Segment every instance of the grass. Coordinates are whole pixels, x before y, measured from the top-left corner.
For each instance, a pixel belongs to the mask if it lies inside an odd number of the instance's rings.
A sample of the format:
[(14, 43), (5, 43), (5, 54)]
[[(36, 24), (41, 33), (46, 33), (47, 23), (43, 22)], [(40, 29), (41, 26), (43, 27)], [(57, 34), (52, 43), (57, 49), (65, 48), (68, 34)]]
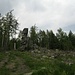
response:
[(0, 75), (10, 75), (10, 70), (8, 68), (4, 67), (3, 67), (1, 68), (0, 69)]
[[(26, 75), (24, 74), (32, 72), (32, 75), (75, 75), (75, 61), (74, 63), (75, 59), (74, 56), (71, 55), (73, 54), (65, 56), (60, 56), (57, 58), (52, 58), (47, 56), (47, 54), (43, 53), (45, 54), (41, 53), (35, 53), (24, 51), (26, 52), (14, 51), (10, 51), (8, 52), (0, 52), (0, 75)], [(72, 64), (69, 64), (69, 62), (72, 62)]]

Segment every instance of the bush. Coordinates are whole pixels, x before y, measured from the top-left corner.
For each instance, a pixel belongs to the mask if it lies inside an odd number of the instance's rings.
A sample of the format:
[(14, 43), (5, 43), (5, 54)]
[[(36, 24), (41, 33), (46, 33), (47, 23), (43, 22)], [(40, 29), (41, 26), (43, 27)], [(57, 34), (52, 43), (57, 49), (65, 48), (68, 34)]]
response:
[(10, 70), (4, 67), (3, 66), (0, 70), (0, 75), (10, 75)]
[(48, 69), (44, 68), (33, 72), (32, 75), (50, 75), (50, 73)]

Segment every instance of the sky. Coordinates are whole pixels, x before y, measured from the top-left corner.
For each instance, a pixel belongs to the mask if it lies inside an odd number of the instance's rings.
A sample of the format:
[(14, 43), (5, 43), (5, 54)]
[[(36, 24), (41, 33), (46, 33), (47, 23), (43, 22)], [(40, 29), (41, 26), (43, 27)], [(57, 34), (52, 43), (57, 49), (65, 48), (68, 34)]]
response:
[(5, 14), (11, 10), (14, 9), (13, 13), (18, 20), (19, 24), (19, 28), (22, 30), (23, 28), (27, 28), (27, 27), (29, 28), (34, 25), (35, 25), (39, 28), (38, 29), (48, 30), (46, 29), (51, 30), (53, 30), (55, 33), (57, 30), (57, 29), (61, 28), (66, 31), (67, 31), (71, 30), (75, 32), (75, 28), (74, 30), (75, 26), (75, 0), (0, 0), (0, 13)]

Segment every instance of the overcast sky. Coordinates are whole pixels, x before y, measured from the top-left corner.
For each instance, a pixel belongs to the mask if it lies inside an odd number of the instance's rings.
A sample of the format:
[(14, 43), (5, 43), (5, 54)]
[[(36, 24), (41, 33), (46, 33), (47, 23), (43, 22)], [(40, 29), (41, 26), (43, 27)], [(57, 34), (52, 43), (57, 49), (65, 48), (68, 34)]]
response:
[(14, 9), (14, 12), (13, 12), (15, 16), (18, 20), (20, 24), (19, 26), (21, 30), (22, 29), (26, 27), (30, 28), (32, 25), (37, 24), (35, 25), (39, 28), (37, 29), (46, 29), (44, 30), (48, 29), (51, 30), (51, 29), (55, 32), (58, 28), (62, 28), (67, 31), (70, 30), (75, 31), (74, 27), (75, 29), (75, 0), (0, 0), (0, 13), (4, 14), (8, 12), (10, 10)]

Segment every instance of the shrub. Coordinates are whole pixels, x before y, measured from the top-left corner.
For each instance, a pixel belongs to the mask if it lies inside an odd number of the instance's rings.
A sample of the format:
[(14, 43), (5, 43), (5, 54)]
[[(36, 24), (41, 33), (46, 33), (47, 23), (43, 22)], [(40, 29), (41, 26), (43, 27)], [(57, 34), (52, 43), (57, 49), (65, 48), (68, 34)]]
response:
[(33, 72), (32, 75), (50, 75), (50, 73), (48, 69), (44, 68)]

